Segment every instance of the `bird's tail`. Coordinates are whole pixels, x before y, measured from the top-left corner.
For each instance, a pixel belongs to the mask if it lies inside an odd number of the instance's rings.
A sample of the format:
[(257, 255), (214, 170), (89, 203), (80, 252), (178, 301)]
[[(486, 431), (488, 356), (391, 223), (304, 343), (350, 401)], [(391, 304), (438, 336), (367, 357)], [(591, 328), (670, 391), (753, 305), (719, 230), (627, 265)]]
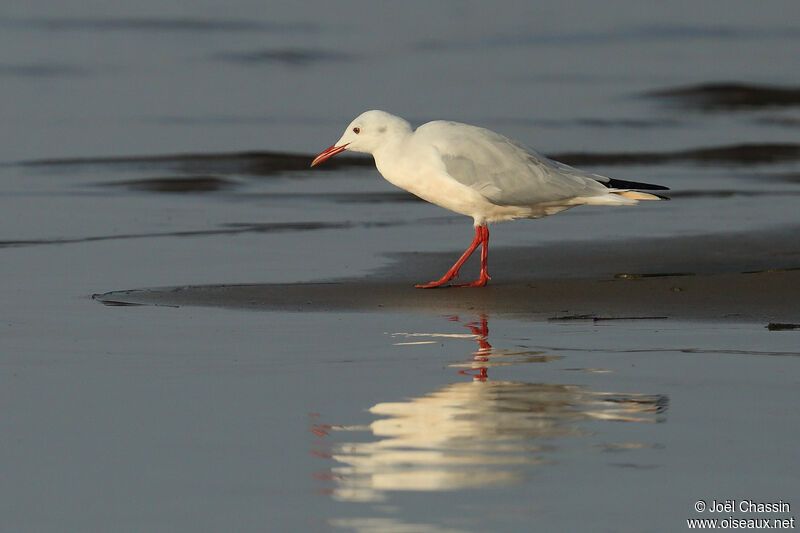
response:
[(668, 200), (671, 198), (650, 192), (642, 192), (642, 190), (650, 191), (657, 190), (670, 190), (665, 186), (647, 183), (621, 180), (600, 176), (596, 176), (597, 180), (607, 188), (607, 194), (599, 194), (595, 196), (574, 198), (572, 202), (575, 205), (583, 204), (592, 205), (635, 205), (641, 200)]
[(633, 200), (669, 200), (670, 198), (665, 196), (637, 191), (629, 190), (623, 191), (610, 191), (614, 194)]

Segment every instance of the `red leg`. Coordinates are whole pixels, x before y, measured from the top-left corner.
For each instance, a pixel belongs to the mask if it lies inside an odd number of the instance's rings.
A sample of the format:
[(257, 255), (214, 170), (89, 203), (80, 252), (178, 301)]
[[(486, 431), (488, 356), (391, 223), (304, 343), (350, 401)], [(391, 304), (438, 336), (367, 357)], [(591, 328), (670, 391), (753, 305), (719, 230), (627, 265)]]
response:
[(489, 234), (487, 226), (476, 226), (476, 234), (471, 244), (458, 260), (445, 274), (440, 280), (435, 281), (425, 284), (419, 284), (414, 286), (418, 288), (433, 288), (441, 286), (458, 276), (459, 270), (464, 263), (479, 246), (483, 245), (481, 257), (481, 271), (479, 280), (470, 284), (454, 285), (457, 286), (481, 286), (485, 285), (489, 278), (487, 271), (488, 247), (488, 238)]
[(455, 284), (452, 286), (463, 287), (480, 287), (485, 286), (490, 278), (488, 274), (488, 248), (489, 232), (487, 226), (480, 226), (476, 229), (481, 229), (481, 239), (482, 243), (481, 258), (481, 265), (479, 279), (471, 283), (461, 284)]

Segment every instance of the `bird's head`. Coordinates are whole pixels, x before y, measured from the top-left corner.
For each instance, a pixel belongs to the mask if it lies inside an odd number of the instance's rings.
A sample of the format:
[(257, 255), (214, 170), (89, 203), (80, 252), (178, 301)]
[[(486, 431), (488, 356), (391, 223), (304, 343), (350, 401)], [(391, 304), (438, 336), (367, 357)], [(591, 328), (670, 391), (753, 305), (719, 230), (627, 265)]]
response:
[(336, 143), (319, 154), (311, 163), (311, 167), (345, 150), (372, 154), (390, 141), (411, 132), (410, 124), (401, 118), (379, 110), (371, 110), (363, 113), (353, 120), (345, 130), (343, 135)]

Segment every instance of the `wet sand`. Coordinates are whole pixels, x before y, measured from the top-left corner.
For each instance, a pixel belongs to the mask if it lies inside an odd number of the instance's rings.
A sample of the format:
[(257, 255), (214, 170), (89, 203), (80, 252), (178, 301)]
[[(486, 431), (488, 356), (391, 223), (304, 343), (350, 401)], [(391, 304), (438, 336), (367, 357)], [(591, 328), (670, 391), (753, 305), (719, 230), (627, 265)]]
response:
[[(482, 289), (445, 288), (434, 290), (418, 290), (411, 286), (447, 267), (448, 253), (398, 254), (394, 263), (363, 278), (342, 279), (313, 283), (208, 285), (124, 290), (94, 295), (94, 299), (109, 305), (211, 306), (216, 307), (290, 311), (351, 311), (404, 310), (450, 313), (465, 312), (499, 314), (521, 314), (545, 320), (680, 319), (725, 320), (772, 323), (800, 323), (800, 248), (795, 237), (797, 229), (787, 228), (754, 235), (721, 235), (588, 244), (493, 249), (490, 259), (495, 279)], [(465, 269), (461, 275), (466, 281), (471, 274)]]
[(552, 320), (583, 319), (609, 320), (652, 319), (685, 319), (763, 321), (767, 322), (800, 321), (797, 299), (800, 294), (800, 271), (754, 275), (734, 274), (675, 278), (671, 276), (630, 280), (536, 280), (531, 283), (496, 284), (479, 290), (442, 289), (434, 291), (416, 291), (406, 283), (366, 281), (282, 284), (190, 286), (176, 288), (117, 291), (94, 296), (98, 301), (111, 305), (141, 304), (176, 306), (192, 305), (291, 311), (336, 311), (407, 310), (443, 313), (471, 312), (501, 314), (529, 314)]

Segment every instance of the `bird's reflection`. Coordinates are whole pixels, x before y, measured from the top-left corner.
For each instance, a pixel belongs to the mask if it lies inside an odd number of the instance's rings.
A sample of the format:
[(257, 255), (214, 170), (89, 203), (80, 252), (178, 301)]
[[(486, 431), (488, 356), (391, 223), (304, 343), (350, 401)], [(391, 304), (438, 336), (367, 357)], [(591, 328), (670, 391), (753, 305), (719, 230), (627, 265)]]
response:
[[(489, 342), (488, 318), (484, 315), (463, 324), (471, 334), (435, 333), (398, 333), (394, 338), (473, 338), (479, 346), (467, 361), (451, 364), (459, 374), (471, 376), (472, 380), (450, 383), (421, 397), (375, 404), (367, 410), (379, 418), (367, 426), (354, 427), (313, 424), (312, 430), (318, 438), (314, 453), (337, 463), (317, 476), (334, 485), (326, 491), (339, 501), (382, 501), (387, 491), (433, 491), (504, 485), (522, 481), (533, 466), (555, 462), (554, 452), (565, 446), (564, 439), (590, 434), (583, 421), (658, 422), (668, 401), (663, 395), (596, 392), (579, 385), (501, 381), (490, 381), (488, 372), (494, 367), (528, 363), (544, 363), (564, 358), (537, 351), (495, 349)], [(640, 443), (614, 443), (615, 449), (634, 449), (648, 446)], [(434, 341), (397, 341), (398, 345), (417, 344)], [(462, 322), (456, 317), (450, 317), (451, 321)]]

